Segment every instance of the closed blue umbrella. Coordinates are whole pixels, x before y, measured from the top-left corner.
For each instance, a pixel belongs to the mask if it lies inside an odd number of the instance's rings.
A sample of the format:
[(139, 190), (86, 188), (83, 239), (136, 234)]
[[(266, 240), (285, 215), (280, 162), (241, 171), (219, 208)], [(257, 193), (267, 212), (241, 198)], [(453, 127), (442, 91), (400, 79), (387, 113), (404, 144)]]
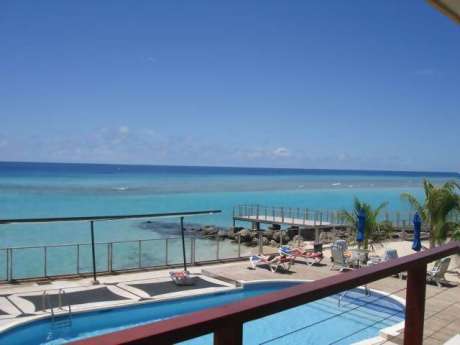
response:
[(358, 219), (357, 230), (356, 241), (360, 243), (360, 242), (364, 241), (364, 237), (366, 216), (364, 210), (362, 209), (360, 209), (358, 213)]
[(414, 235), (412, 247), (413, 250), (418, 252), (419, 251), (420, 251), (422, 247), (421, 242), (420, 236), (421, 232), (421, 219), (418, 213), (415, 213), (413, 220), (414, 230)]

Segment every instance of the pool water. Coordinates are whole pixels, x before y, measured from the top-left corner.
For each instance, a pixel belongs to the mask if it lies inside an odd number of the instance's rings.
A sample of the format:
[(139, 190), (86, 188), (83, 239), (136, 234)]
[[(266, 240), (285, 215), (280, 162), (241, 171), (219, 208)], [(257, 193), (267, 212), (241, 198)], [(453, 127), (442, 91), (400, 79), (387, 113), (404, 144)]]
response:
[[(404, 319), (404, 306), (393, 299), (373, 292), (367, 297), (360, 288), (348, 292), (343, 296), (339, 307), (339, 296), (335, 295), (244, 324), (244, 344), (348, 344), (378, 335), (380, 329), (396, 324)], [(108, 333), (140, 325), (159, 321), (192, 312), (226, 304), (293, 286), (299, 282), (262, 282), (260, 283), (247, 284), (242, 288), (223, 292), (177, 299), (74, 314), (71, 327), (52, 328), (51, 319), (42, 319), (13, 328), (0, 334), (0, 345), (33, 344), (63, 344), (70, 341)], [(212, 344), (212, 334), (180, 343), (184, 345), (201, 345)]]

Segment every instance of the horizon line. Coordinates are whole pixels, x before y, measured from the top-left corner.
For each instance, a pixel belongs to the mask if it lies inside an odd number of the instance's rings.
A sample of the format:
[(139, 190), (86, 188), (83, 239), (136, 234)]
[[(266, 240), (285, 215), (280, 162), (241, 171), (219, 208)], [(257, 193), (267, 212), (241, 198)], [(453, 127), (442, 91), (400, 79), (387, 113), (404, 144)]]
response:
[(384, 169), (380, 170), (376, 169), (358, 169), (354, 168), (350, 169), (324, 168), (302, 168), (280, 167), (268, 167), (264, 166), (260, 167), (240, 166), (198, 165), (187, 165), (165, 164), (131, 163), (105, 163), (83, 162), (67, 162), (39, 161), (18, 161), (0, 160), (0, 164), (5, 163), (35, 164), (78, 165), (88, 165), (111, 166), (153, 167), (177, 167), (200, 168), (216, 168), (239, 169), (253, 169), (276, 170), (316, 171), (319, 172), (329, 171), (346, 172), (367, 172), (400, 173), (405, 174), (409, 173), (424, 174), (448, 175), (460, 178), (460, 172), (452, 171), (435, 171), (413, 170), (396, 170)]

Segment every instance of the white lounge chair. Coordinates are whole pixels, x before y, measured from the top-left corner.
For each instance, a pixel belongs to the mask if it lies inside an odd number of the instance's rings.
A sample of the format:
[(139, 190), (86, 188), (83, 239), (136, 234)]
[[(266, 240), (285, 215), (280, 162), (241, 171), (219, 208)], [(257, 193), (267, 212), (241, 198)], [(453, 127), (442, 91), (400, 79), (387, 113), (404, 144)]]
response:
[(400, 258), (399, 257), (399, 256), (396, 249), (390, 249), (390, 248), (385, 250), (383, 260), (384, 262), (396, 259)]
[[(389, 248), (385, 250), (383, 260), (381, 261), (385, 262), (390, 261), (396, 259), (400, 258), (399, 257), (397, 250), (392, 248)], [(403, 279), (403, 272), (401, 272), (397, 274), (398, 278)]]
[(447, 283), (447, 280), (445, 278), (445, 273), (447, 272), (450, 262), (451, 258), (447, 257), (436, 262), (432, 269), (431, 270), (427, 272), (427, 281), (430, 282), (435, 282), (438, 287), (442, 287), (441, 283)]
[(280, 255), (285, 255), (289, 257), (292, 257), (292, 261), (295, 262), (295, 259), (298, 257), (305, 259), (305, 262), (307, 266), (312, 266), (316, 264), (320, 264), (323, 259), (323, 255), (322, 252), (313, 252), (305, 250), (301, 248), (291, 248), (287, 246), (283, 246), (285, 247), (280, 247), (279, 250)]
[(346, 240), (340, 239), (338, 240), (336, 240), (333, 245), (334, 245), (338, 247), (342, 248), (342, 249), (344, 252), (348, 250), (348, 244)]
[(330, 269), (330, 270), (337, 269), (341, 271), (351, 269), (349, 266), (349, 260), (345, 255), (343, 248), (343, 247), (335, 245), (331, 245), (331, 249), (332, 265)]
[(260, 255), (254, 255), (249, 258), (251, 267), (253, 269), (260, 265), (264, 265), (268, 266), (271, 271), (275, 272), (281, 267), (284, 271), (289, 271), (291, 266), (293, 262), (293, 257), (289, 257), (284, 255), (279, 256), (275, 255), (268, 256)]

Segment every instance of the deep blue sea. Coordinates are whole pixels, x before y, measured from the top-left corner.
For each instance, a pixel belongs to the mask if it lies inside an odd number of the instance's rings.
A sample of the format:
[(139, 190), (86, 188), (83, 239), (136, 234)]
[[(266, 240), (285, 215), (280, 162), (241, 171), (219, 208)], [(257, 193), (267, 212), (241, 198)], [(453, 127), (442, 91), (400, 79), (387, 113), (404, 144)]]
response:
[[(426, 177), (438, 183), (451, 179), (459, 179), (459, 174), (379, 171), (350, 171), (283, 169), (159, 166), (29, 163), (18, 163), (2, 162), (0, 166), (0, 218), (19, 218), (130, 214), (221, 209), (221, 214), (190, 219), (186, 222), (227, 226), (232, 225), (232, 209), (235, 205), (247, 203), (271, 206), (304, 207), (314, 210), (339, 209), (350, 209), (354, 196), (376, 205), (384, 201), (389, 201), (389, 211), (409, 209), (399, 196), (403, 192), (410, 192), (422, 199), (421, 180)], [(88, 225), (80, 223), (57, 223), (59, 224), (0, 225), (0, 248), (36, 245), (84, 242), (89, 241)], [(139, 221), (97, 223), (96, 242), (136, 239), (164, 238), (170, 234), (139, 227)], [(177, 234), (176, 229), (170, 231)]]

